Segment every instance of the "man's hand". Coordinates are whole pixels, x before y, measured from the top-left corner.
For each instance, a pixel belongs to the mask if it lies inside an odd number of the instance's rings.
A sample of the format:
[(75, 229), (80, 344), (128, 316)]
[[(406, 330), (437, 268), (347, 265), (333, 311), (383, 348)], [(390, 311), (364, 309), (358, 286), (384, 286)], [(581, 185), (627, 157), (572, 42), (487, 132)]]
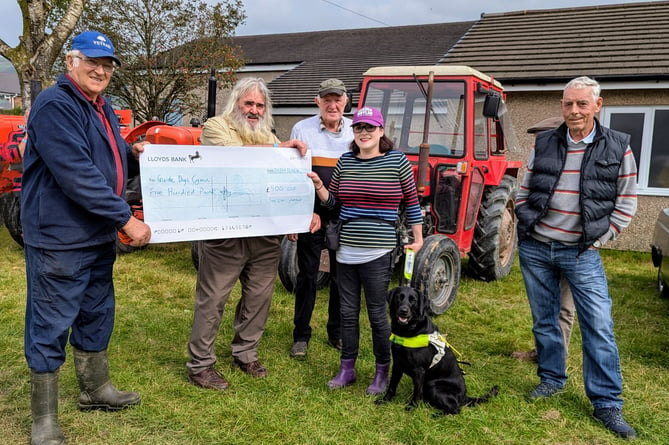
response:
[(299, 140), (295, 139), (290, 139), (290, 140), (283, 142), (279, 144), (280, 147), (295, 148), (299, 151), (301, 156), (304, 157), (307, 153), (307, 145), (303, 142)]
[(146, 245), (150, 241), (151, 235), (151, 231), (150, 227), (142, 221), (133, 216), (131, 216), (129, 221), (120, 230), (131, 239), (130, 246), (139, 247)]
[(315, 213), (313, 213), (313, 214), (309, 229), (310, 233), (314, 233), (320, 229), (321, 227), (321, 219), (319, 215)]
[(144, 150), (144, 145), (148, 143), (147, 141), (141, 141), (143, 142), (139, 142), (132, 144), (131, 149), (132, 147), (132, 153), (136, 160), (139, 160), (140, 152), (141, 154)]
[[(314, 233), (320, 229), (321, 227), (321, 219), (319, 215), (315, 213), (312, 214), (312, 219), (310, 223), (309, 231), (310, 233)], [(288, 240), (292, 242), (297, 241), (299, 235), (297, 234), (287, 234), (286, 236)]]

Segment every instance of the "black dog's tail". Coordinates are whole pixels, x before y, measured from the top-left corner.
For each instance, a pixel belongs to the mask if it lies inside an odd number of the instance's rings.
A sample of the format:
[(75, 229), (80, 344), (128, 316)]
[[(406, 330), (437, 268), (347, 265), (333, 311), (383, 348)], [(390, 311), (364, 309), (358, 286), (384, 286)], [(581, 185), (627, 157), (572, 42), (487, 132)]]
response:
[(499, 391), (499, 386), (495, 385), (484, 395), (480, 397), (467, 397), (467, 402), (466, 400), (465, 406), (474, 406), (488, 401), (497, 395)]

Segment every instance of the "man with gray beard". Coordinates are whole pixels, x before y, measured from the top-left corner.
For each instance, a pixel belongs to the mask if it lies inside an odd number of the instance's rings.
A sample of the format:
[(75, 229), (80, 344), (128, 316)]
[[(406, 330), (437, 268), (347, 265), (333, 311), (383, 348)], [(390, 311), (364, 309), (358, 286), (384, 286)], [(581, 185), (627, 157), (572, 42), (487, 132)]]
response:
[[(190, 360), (187, 364), (189, 382), (206, 389), (225, 390), (229, 385), (221, 373), (214, 368), (216, 361), (214, 346), (226, 302), (238, 279), (242, 286), (242, 294), (235, 311), (234, 324), (235, 333), (232, 343), (233, 364), (252, 377), (265, 377), (268, 371), (258, 360), (257, 349), (267, 321), (280, 255), (280, 235), (199, 241), (199, 261), (194, 318), (188, 349)], [(201, 139), (202, 145), (227, 146), (266, 145), (297, 148), (304, 157), (307, 145), (295, 139), (282, 143), (272, 132), (273, 123), (271, 103), (267, 86), (261, 78), (243, 78), (238, 81), (232, 90), (222, 114), (208, 120), (204, 125)], [(312, 232), (320, 227), (311, 227)]]

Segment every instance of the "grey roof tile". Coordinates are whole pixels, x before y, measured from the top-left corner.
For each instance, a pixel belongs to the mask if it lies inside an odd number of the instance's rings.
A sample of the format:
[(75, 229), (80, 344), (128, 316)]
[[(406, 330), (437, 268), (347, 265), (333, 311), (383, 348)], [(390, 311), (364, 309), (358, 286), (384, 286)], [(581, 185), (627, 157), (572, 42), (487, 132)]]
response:
[[(311, 106), (319, 84), (322, 80), (332, 77), (340, 78), (351, 89), (356, 89), (362, 80), (362, 74), (371, 66), (394, 65), (435, 65), (451, 46), (456, 43), (475, 22), (461, 22), (391, 27), (249, 36), (234, 37), (233, 42), (240, 47), (248, 65), (275, 65), (294, 63), (299, 65), (270, 82), (274, 107), (289, 106)], [(359, 99), (354, 93), (354, 103)]]
[(583, 75), (599, 78), (618, 78), (637, 77), (648, 78), (669, 77), (669, 1), (656, 1), (575, 8), (553, 9), (486, 14), (449, 50), (441, 62), (467, 65), (489, 74), (502, 81), (531, 82), (557, 80)]

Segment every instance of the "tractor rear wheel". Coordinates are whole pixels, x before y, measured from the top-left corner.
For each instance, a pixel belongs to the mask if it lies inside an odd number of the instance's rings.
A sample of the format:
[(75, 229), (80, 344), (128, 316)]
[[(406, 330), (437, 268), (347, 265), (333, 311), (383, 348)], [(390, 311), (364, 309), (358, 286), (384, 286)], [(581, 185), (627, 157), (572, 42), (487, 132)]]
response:
[(18, 190), (5, 195), (3, 201), (1, 208), (3, 212), (2, 218), (12, 239), (22, 247), (24, 246), (23, 234), (20, 217), (20, 202), (21, 194)]
[[(281, 283), (288, 292), (295, 292), (296, 288), (297, 277), (299, 270), (297, 259), (297, 242), (290, 241), (287, 237), (283, 237), (281, 244), (281, 254), (278, 272)], [(317, 289), (321, 289), (328, 285), (330, 277), (329, 270), (329, 255), (327, 249), (323, 249), (321, 253), (321, 266), (318, 273), (316, 285)]]
[(412, 286), (422, 292), (428, 299), (430, 303), (430, 312), (434, 315), (438, 315), (447, 311), (454, 302), (459, 284), (461, 269), (461, 260), (458, 248), (454, 241), (445, 235), (431, 235), (425, 238), (423, 246), (416, 255), (412, 280)]
[(470, 273), (475, 277), (485, 281), (492, 281), (500, 279), (506, 276), (510, 273), (515, 257), (517, 245), (517, 219), (515, 213), (515, 200), (518, 189), (518, 180), (514, 177), (505, 174), (499, 186), (486, 188), (479, 212), (468, 262)]

